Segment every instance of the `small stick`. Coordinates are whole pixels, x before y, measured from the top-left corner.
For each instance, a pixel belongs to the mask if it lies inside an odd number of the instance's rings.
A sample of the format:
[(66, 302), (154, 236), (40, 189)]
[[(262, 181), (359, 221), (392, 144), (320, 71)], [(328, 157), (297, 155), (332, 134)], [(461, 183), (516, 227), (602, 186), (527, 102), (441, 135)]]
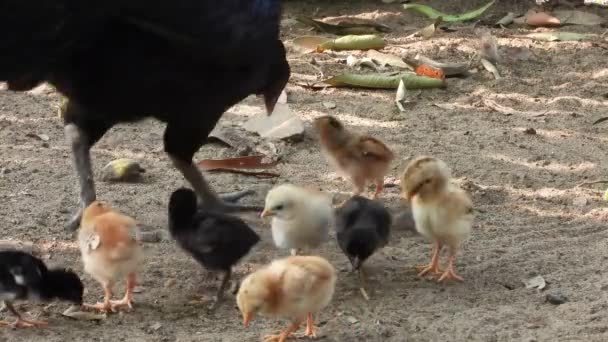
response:
[(588, 186), (588, 185), (603, 184), (608, 183), (608, 180), (595, 180), (597, 181), (585, 182), (581, 183), (577, 185), (577, 187)]

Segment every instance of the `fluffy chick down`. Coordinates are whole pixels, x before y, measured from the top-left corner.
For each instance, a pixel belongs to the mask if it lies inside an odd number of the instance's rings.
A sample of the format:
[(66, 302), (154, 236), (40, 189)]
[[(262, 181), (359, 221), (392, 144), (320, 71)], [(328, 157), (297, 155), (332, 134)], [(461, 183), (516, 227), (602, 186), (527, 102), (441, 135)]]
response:
[(127, 278), (127, 294), (123, 303), (117, 303), (131, 306), (132, 292), (135, 285), (135, 275), (139, 270), (143, 257), (143, 251), (139, 239), (139, 229), (135, 220), (112, 209), (106, 202), (94, 201), (84, 210), (78, 235), (78, 242), (81, 253), (85, 271), (102, 284), (106, 293), (105, 309), (109, 308), (109, 298), (112, 294), (112, 285), (122, 279)]
[(315, 120), (314, 124), (318, 132), (322, 151), (330, 165), (341, 175), (350, 179), (354, 187), (354, 196), (362, 193), (367, 183), (371, 181), (377, 185), (373, 197), (377, 198), (383, 190), (384, 178), (395, 155), (390, 148), (381, 141), (371, 136), (348, 130), (343, 123), (331, 116), (323, 116)]
[(333, 210), (330, 196), (323, 193), (289, 184), (283, 184), (274, 188), (267, 194), (264, 210), (261, 217), (272, 217), (271, 225), (273, 240), (277, 248), (292, 249), (292, 255), (295, 250), (307, 248), (316, 248), (328, 239), (329, 228), (333, 223)]
[(313, 316), (317, 314), (329, 304), (333, 296), (337, 277), (334, 267), (325, 259), (317, 256), (291, 256), (274, 262), (251, 274), (244, 279), (237, 295), (237, 305), (242, 314), (245, 326), (257, 315), (287, 318), (291, 320), (293, 324), (279, 336), (275, 336), (275, 340), (283, 341), (294, 331), (299, 327), (300, 323), (307, 319), (307, 335), (314, 336)]
[(451, 182), (451, 173), (446, 163), (434, 157), (422, 156), (411, 161), (406, 168), (401, 178), (401, 184), (403, 195), (411, 204), (417, 231), (423, 236), (435, 242), (436, 246), (434, 250), (432, 260), (426, 272), (422, 272), (421, 276), (427, 273), (440, 273), (438, 265), (438, 254), (443, 246), (449, 247), (450, 253), (448, 272), (443, 274), (448, 278), (462, 280), (453, 271), (453, 262), (462, 242), (471, 234), (474, 217), (473, 204), (467, 193)]

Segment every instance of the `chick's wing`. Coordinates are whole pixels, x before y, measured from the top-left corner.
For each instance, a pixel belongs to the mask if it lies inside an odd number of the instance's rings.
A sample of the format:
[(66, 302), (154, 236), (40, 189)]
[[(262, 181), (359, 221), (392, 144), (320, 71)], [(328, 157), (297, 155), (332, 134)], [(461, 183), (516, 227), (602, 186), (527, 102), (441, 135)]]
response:
[(393, 159), (394, 154), (384, 143), (377, 139), (369, 136), (361, 136), (359, 142), (359, 147), (363, 156), (380, 160), (389, 160)]
[(130, 258), (133, 254), (133, 250), (137, 245), (137, 233), (138, 229), (135, 220), (127, 216), (112, 212), (98, 216), (93, 222), (93, 228), (91, 233), (88, 238), (88, 247), (90, 251), (98, 250), (109, 259), (116, 260), (121, 260)]

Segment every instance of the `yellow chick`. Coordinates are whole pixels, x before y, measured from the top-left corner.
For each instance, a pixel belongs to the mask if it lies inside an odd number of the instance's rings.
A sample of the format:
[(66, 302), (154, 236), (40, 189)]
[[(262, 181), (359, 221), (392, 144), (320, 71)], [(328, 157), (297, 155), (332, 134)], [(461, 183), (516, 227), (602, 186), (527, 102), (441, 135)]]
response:
[[(461, 244), (470, 234), (474, 217), (472, 202), (466, 192), (450, 182), (450, 170), (444, 162), (436, 158), (425, 156), (421, 156), (410, 162), (402, 174), (401, 181), (402, 195), (411, 203), (416, 229), (421, 235), (435, 242), (430, 264), (425, 266), (418, 266), (419, 276), (429, 274), (434, 276), (439, 275), (438, 281), (451, 280), (464, 281), (462, 277), (456, 274), (454, 267), (456, 256)], [(442, 272), (439, 267), (439, 255), (443, 246), (449, 246), (448, 268)]]
[[(138, 240), (138, 228), (134, 219), (113, 210), (106, 202), (94, 201), (84, 210), (78, 235), (78, 242), (81, 253), (85, 271), (102, 285), (105, 293), (104, 302), (86, 306), (102, 311), (112, 311), (125, 306), (132, 309), (133, 301), (133, 290), (136, 285), (136, 274), (143, 258), (143, 252)], [(123, 278), (127, 278), (126, 295), (121, 301), (112, 301), (113, 287), (116, 282)]]
[(315, 248), (328, 239), (329, 227), (333, 220), (333, 210), (330, 197), (318, 191), (304, 188), (289, 184), (283, 184), (274, 188), (267, 194), (263, 211), (261, 217), (272, 217), (271, 227), (274, 244), (279, 248), (291, 249), (291, 254), (296, 255), (298, 250), (305, 248)]
[(372, 199), (377, 199), (383, 190), (385, 176), (394, 157), (393, 151), (381, 141), (373, 137), (349, 130), (333, 116), (324, 116), (314, 120), (314, 125), (318, 132), (322, 151), (330, 165), (334, 167), (341, 175), (349, 178), (354, 186), (353, 195), (360, 195), (369, 181), (375, 182), (376, 186)]
[(284, 342), (302, 323), (306, 318), (306, 330), (305, 335), (309, 337), (316, 337), (314, 322), (314, 316), (329, 304), (334, 294), (336, 279), (336, 273), (334, 267), (326, 260), (317, 256), (292, 256), (272, 262), (267, 266), (251, 274), (244, 279), (237, 295), (237, 305), (242, 314), (245, 327), (247, 327), (257, 313), (263, 316), (290, 318), (293, 323), (278, 335), (270, 335), (265, 337), (265, 342)]

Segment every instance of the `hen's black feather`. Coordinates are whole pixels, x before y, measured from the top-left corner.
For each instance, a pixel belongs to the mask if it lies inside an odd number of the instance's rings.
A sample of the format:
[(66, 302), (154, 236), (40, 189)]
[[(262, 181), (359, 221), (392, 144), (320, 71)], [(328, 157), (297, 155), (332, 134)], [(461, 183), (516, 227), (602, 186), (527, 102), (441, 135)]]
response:
[(201, 265), (208, 269), (227, 272), (260, 241), (258, 234), (239, 218), (221, 213), (208, 212), (197, 210), (196, 203), (197, 199), (195, 193), (190, 189), (180, 188), (171, 195), (169, 206), (169, 229), (172, 236), (182, 248), (195, 258)]
[(112, 125), (153, 117), (169, 124), (164, 139), (167, 152), (188, 162), (203, 143), (225, 110), (251, 94), (263, 94), (272, 107), (287, 82), (290, 72), (283, 45), (279, 38), (280, 0), (176, 0), (172, 1), (116, 0), (93, 1), (70, 0), (0, 0), (0, 81), (7, 81), (11, 90), (27, 90), (44, 81), (51, 83), (70, 100), (64, 118), (66, 124), (73, 123), (87, 134), (86, 144), (91, 147)]
[(33, 297), (46, 301), (56, 299), (60, 299), (70, 301), (81, 305), (83, 295), (84, 287), (80, 279), (74, 272), (63, 269), (53, 269), (49, 270), (41, 260), (27, 253), (19, 251), (0, 251), (0, 300), (4, 300), (8, 302), (15, 300), (26, 300)]
[(358, 269), (362, 263), (378, 249), (384, 246), (388, 243), (390, 233), (391, 215), (381, 203), (359, 196), (353, 196), (344, 205), (336, 210), (336, 229), (338, 245), (353, 264), (354, 269)]

